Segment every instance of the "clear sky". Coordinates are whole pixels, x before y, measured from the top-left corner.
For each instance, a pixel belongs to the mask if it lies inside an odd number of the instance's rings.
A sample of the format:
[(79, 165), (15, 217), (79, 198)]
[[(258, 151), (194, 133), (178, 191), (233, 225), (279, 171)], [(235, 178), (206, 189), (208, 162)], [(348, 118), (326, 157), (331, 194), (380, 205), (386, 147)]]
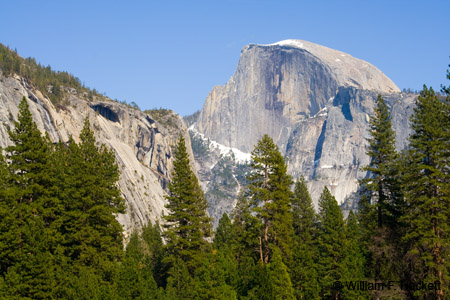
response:
[(391, 0), (289, 1), (250, 0), (194, 1), (98, 1), (94, 0), (56, 1), (15, 0), (1, 2), (0, 43), (16, 49), (22, 57), (35, 57), (41, 64), (50, 65), (53, 69), (67, 71), (80, 78), (82, 82), (114, 99), (136, 102), (143, 109), (158, 107), (169, 108), (182, 115), (190, 114), (202, 107), (207, 95), (214, 85), (225, 84), (234, 72), (243, 46), (250, 43), (267, 44), (290, 38), (306, 40), (345, 52), (372, 63), (394, 81), (400, 89), (409, 88), (420, 90), (424, 83), (438, 91), (441, 84), (450, 84), (445, 78), (450, 59), (450, 0), (406, 1)]

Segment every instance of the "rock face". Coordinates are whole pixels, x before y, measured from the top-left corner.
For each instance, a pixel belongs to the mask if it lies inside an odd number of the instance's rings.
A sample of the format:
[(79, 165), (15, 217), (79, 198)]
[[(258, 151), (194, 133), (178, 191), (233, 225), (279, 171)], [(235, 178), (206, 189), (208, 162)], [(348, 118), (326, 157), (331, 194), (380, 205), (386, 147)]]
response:
[(269, 134), (284, 152), (289, 138), (297, 123), (316, 114), (335, 97), (340, 87), (352, 87), (363, 90), (372, 90), (383, 93), (399, 92), (398, 88), (380, 71), (368, 63), (341, 52), (303, 41), (289, 40), (269, 45), (249, 45), (243, 48), (236, 72), (225, 86), (215, 86), (208, 96), (195, 127), (207, 137), (229, 147), (235, 147), (245, 152), (250, 152), (257, 141), (265, 134)]
[[(183, 134), (188, 144), (186, 148), (191, 149), (189, 135), (183, 120), (171, 111), (157, 118), (103, 97), (92, 102), (87, 101), (73, 89), (67, 94), (66, 105), (57, 111), (48, 99), (44, 98), (40, 92), (35, 90), (24, 80), (18, 77), (14, 78), (6, 78), (0, 73), (0, 146), (4, 147), (10, 144), (7, 128), (13, 128), (13, 122), (17, 117), (19, 103), (23, 96), (27, 98), (33, 118), (41, 132), (47, 132), (53, 142), (61, 140), (65, 142), (72, 135), (77, 142), (85, 118), (88, 117), (95, 134), (98, 143), (102, 143), (114, 150), (121, 172), (119, 185), (127, 205), (127, 213), (118, 216), (118, 220), (123, 224), (126, 232), (160, 218), (164, 210), (166, 190), (168, 181), (173, 167), (173, 147), (176, 143), (179, 134)], [(194, 155), (190, 153), (192, 162)]]
[[(288, 161), (289, 171), (294, 177), (305, 176), (309, 183), (309, 188), (316, 203), (324, 185), (328, 186), (341, 204), (357, 190), (357, 180), (367, 175), (359, 169), (370, 162), (366, 153), (369, 117), (373, 112), (374, 105), (378, 94), (382, 94), (392, 110), (393, 126), (397, 133), (397, 145), (400, 149), (404, 147), (409, 133), (408, 121), (413, 109), (414, 96), (401, 94), (396, 85), (379, 70), (371, 64), (353, 57), (348, 54), (308, 42), (297, 40), (288, 40), (269, 45), (249, 45), (244, 47), (235, 73), (226, 85), (214, 87), (208, 96), (193, 129), (202, 134), (206, 138), (228, 147), (233, 147), (247, 153), (251, 152), (255, 144), (264, 134), (268, 134), (273, 138)], [(199, 172), (204, 172), (198, 164)]]

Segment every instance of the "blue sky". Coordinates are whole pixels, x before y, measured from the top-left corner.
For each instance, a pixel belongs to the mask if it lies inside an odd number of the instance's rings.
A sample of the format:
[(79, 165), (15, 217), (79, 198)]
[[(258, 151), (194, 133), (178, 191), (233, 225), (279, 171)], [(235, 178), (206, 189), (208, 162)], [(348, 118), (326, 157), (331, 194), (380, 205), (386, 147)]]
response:
[(201, 108), (207, 95), (214, 85), (225, 84), (234, 72), (243, 46), (250, 43), (266, 44), (290, 38), (306, 40), (345, 52), (374, 64), (401, 88), (421, 89), (424, 83), (439, 90), (441, 84), (450, 84), (444, 79), (450, 60), (450, 1), (399, 1), (393, 0), (364, 1), (281, 1), (257, 0), (187, 1), (31, 1), (3, 1), (0, 22), (0, 43), (17, 49), (19, 55), (35, 57), (38, 61), (55, 69), (68, 71), (78, 77), (88, 86), (96, 89), (114, 99), (136, 102), (143, 109), (158, 107), (169, 108), (182, 115), (189, 114)]

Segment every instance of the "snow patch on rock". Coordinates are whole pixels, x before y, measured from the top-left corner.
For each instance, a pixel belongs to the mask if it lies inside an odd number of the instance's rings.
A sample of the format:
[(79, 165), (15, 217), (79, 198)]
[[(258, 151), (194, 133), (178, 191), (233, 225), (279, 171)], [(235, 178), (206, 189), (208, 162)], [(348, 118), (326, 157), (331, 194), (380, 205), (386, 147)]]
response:
[(238, 163), (246, 163), (250, 161), (251, 159), (251, 155), (250, 153), (246, 153), (236, 148), (228, 147), (221, 144), (205, 137), (205, 135), (197, 131), (195, 127), (195, 123), (189, 127), (189, 131), (190, 131), (195, 135), (193, 136), (199, 137), (208, 144), (209, 149), (213, 151), (217, 149), (220, 151), (220, 155), (225, 156), (234, 157), (234, 160)]

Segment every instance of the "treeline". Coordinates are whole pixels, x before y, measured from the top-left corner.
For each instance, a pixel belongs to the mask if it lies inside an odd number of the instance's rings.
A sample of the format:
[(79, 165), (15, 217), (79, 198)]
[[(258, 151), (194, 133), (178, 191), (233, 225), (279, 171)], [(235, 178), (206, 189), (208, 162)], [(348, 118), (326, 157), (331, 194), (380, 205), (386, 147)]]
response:
[(99, 95), (95, 89), (92, 90), (84, 86), (78, 78), (67, 72), (56, 71), (52, 70), (50, 66), (43, 66), (33, 58), (27, 58), (25, 59), (19, 56), (16, 51), (13, 51), (0, 43), (0, 68), (6, 77), (16, 74), (25, 79), (37, 89), (40, 91), (51, 100), (53, 104), (60, 105), (64, 97), (63, 98), (65, 92), (62, 87), (67, 87), (74, 88), (79, 93), (85, 93), (89, 99)]

